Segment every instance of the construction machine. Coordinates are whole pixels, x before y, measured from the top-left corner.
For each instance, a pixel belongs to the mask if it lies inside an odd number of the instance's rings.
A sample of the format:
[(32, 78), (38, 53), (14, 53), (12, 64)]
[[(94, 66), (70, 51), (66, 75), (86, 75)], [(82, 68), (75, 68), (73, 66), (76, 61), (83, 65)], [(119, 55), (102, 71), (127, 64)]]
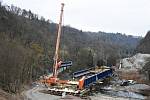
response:
[(98, 68), (92, 67), (89, 69), (81, 70), (73, 73), (73, 77), (77, 79), (75, 80), (60, 80), (58, 77), (59, 69), (64, 68), (70, 67), (72, 65), (72, 61), (64, 62), (58, 60), (59, 58), (59, 54), (60, 40), (62, 28), (62, 19), (63, 15), (64, 3), (62, 3), (61, 6), (61, 10), (59, 22), (58, 27), (57, 38), (55, 50), (54, 59), (53, 70), (52, 74), (47, 77), (43, 77), (45, 78), (40, 81), (43, 83), (49, 85), (48, 90), (52, 92), (50, 93), (61, 93), (63, 92), (75, 94), (80, 94), (85, 92), (83, 91), (93, 83), (99, 80), (101, 80), (107, 77), (112, 75), (112, 70), (110, 68), (106, 67), (105, 68), (103, 71), (102, 68)]
[[(60, 39), (62, 28), (62, 19), (63, 15), (64, 3), (62, 3), (61, 6), (61, 10), (59, 22), (58, 27), (57, 37), (55, 51), (54, 57), (53, 61), (54, 59), (53, 69), (52, 76), (50, 76), (43, 80), (44, 83), (53, 84), (55, 84), (59, 81), (57, 76), (58, 74), (58, 68), (61, 67), (62, 61), (58, 61), (59, 56), (58, 53), (59, 53)], [(63, 82), (65, 82), (64, 80)]]

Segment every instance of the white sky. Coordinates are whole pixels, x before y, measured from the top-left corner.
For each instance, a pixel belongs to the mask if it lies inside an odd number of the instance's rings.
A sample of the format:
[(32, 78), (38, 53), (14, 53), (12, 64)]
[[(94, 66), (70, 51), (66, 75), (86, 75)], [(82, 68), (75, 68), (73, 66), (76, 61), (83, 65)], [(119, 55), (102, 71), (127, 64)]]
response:
[(84, 31), (91, 31), (95, 32), (99, 31), (112, 32), (117, 32), (124, 33), (130, 35), (132, 35), (145, 36), (148, 30), (150, 30), (150, 0), (3, 0), (3, 4), (4, 3), (9, 5), (12, 4), (19, 7), (23, 9), (27, 9), (27, 10), (31, 9), (31, 11), (39, 15), (58, 23), (59, 16), (60, 12), (61, 2), (65, 2), (64, 15), (64, 23), (65, 25), (69, 25), (76, 28), (81, 29)]

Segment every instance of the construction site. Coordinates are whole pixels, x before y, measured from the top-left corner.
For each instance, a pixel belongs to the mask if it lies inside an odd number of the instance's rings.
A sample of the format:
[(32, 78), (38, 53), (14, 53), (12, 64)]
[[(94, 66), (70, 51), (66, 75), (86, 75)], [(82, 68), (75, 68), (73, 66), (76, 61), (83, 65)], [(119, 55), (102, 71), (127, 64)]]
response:
[(34, 0), (0, 0), (0, 100), (150, 100), (150, 40), (149, 21), (150, 14), (148, 13), (150, 8), (150, 1), (146, 0), (90, 0)]
[(61, 28), (63, 12), (64, 5), (62, 2), (61, 7), (61, 11), (59, 25), (57, 36), (56, 47), (55, 51), (54, 60), (53, 70), (52, 74), (45, 76), (42, 77), (44, 78), (40, 80), (40, 84), (41, 83), (45, 84), (48, 88), (49, 93), (51, 93), (57, 95), (62, 95), (63, 93), (68, 94), (75, 95), (79, 96), (84, 94), (88, 92), (89, 90), (90, 85), (99, 81), (101, 82), (104, 79), (111, 76), (113, 73), (112, 69), (110, 67), (104, 66), (100, 66), (92, 67), (89, 69), (81, 70), (73, 73), (73, 77), (71, 78), (74, 80), (61, 80), (58, 78), (58, 74), (72, 66), (72, 61), (65, 62), (61, 61), (58, 61), (59, 57), (58, 53), (59, 51), (60, 40), (61, 34), (62, 29)]
[[(77, 71), (72, 73), (72, 78), (67, 80), (61, 79), (58, 76), (58, 75), (71, 67), (72, 67), (73, 62), (71, 61), (60, 61), (58, 60), (60, 56), (59, 55), (61, 33), (62, 31), (62, 20), (64, 8), (64, 4), (62, 2), (61, 6), (61, 9), (59, 25), (58, 29), (56, 45), (54, 57), (53, 72), (47, 75), (45, 75), (41, 76), (39, 80), (36, 81), (33, 90), (29, 90), (29, 91), (25, 93), (27, 95), (26, 99), (28, 100), (29, 99), (33, 100), (37, 97), (38, 99), (36, 100), (40, 100), (40, 99), (44, 100), (48, 99), (50, 94), (50, 98), (49, 100), (58, 99), (65, 99), (69, 100), (71, 99), (75, 100), (77, 99), (96, 100), (100, 100), (97, 98), (107, 99), (111, 100), (113, 95), (113, 97), (117, 96), (114, 100), (119, 100), (134, 99), (132, 100), (141, 99), (145, 99), (148, 95), (146, 92), (144, 95), (140, 94), (143, 88), (144, 89), (149, 89), (146, 91), (149, 91), (150, 86), (146, 85), (140, 83), (143, 83), (133, 78), (132, 76), (137, 77), (134, 75), (129, 76), (124, 74), (123, 74), (125, 66), (129, 65), (131, 70), (133, 68), (131, 64), (125, 64), (128, 63), (133, 63), (135, 62), (130, 60), (126, 61), (124, 60), (120, 60), (118, 67), (114, 66), (91, 66), (91, 68)], [(92, 95), (96, 95), (97, 92), (97, 94), (102, 93), (101, 96), (94, 96)], [(102, 94), (112, 95), (107, 97), (103, 97), (104, 95)], [(136, 68), (135, 67), (134, 72), (136, 72), (138, 68)], [(149, 58), (150, 55), (145, 55)], [(33, 97), (31, 96), (36, 97), (33, 99)]]

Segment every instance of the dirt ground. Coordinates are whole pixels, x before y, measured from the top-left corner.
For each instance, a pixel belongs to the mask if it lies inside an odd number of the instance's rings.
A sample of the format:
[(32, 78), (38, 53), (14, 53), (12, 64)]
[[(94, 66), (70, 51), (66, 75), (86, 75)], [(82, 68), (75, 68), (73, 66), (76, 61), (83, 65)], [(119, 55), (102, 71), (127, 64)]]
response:
[(115, 71), (118, 73), (118, 77), (121, 79), (129, 80), (133, 80), (137, 82), (137, 83), (141, 83), (148, 84), (149, 82), (150, 81), (146, 80), (144, 75), (142, 74), (140, 74), (139, 70), (126, 70), (123, 69)]
[(25, 97), (24, 100), (128, 100), (130, 99), (119, 97), (113, 97), (106, 95), (101, 94), (97, 94), (93, 96), (89, 96), (89, 98), (87, 99), (83, 99), (78, 97), (72, 96), (66, 96), (65, 98), (61, 98), (61, 96), (56, 96), (48, 94), (40, 93), (39, 91), (44, 88), (40, 87), (35, 87), (29, 90), (24, 92)]

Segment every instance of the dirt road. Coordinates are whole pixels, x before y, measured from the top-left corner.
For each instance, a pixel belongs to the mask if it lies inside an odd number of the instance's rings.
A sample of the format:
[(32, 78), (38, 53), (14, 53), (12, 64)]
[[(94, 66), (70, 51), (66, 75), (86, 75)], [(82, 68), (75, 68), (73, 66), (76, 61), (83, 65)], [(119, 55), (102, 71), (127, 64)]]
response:
[(25, 100), (58, 100), (62, 97), (56, 96), (51, 95), (49, 94), (45, 94), (40, 92), (38, 92), (44, 88), (38, 86), (36, 87), (35, 87), (29, 90), (24, 93), (25, 97)]
[[(78, 97), (70, 96), (65, 96), (67, 97), (62, 99), (61, 96), (56, 96), (48, 94), (46, 94), (39, 92), (40, 90), (44, 89), (44, 88), (40, 86), (36, 86), (38, 87), (35, 87), (25, 92), (24, 93), (25, 97), (24, 100), (84, 100), (86, 99), (82, 99)], [(132, 99), (117, 97), (112, 97), (107, 95), (101, 94), (97, 94), (93, 96), (90, 96), (91, 100), (130, 100)]]

